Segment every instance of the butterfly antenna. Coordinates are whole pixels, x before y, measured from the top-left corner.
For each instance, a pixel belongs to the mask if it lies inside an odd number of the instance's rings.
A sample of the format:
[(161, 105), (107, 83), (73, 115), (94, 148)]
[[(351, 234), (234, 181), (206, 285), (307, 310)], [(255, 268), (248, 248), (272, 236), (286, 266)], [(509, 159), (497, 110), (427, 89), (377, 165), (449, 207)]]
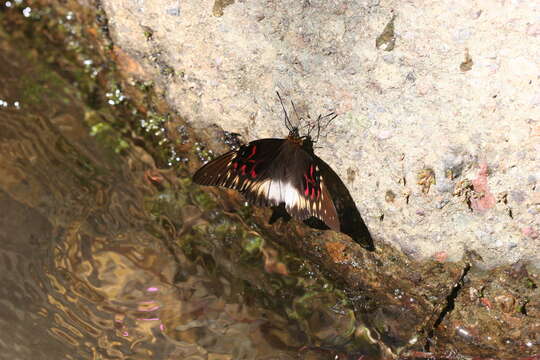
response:
[(313, 127), (310, 121), (309, 121), (307, 122), (303, 125), (304, 130), (305, 128), (307, 133), (306, 137), (307, 136), (310, 136), (313, 129)]
[(315, 142), (318, 142), (320, 134), (321, 129), (320, 122), (321, 118), (322, 118), (320, 114), (317, 119), (317, 134)]
[(295, 106), (293, 101), (291, 99), (291, 104), (296, 117), (297, 117), (297, 120), (299, 124), (301, 123), (301, 119), (298, 114)]
[(337, 118), (338, 114), (336, 114), (333, 112), (332, 112), (323, 117), (328, 118), (329, 118), (325, 125), (324, 124), (323, 129), (326, 129), (332, 121), (336, 118)]
[(284, 113), (285, 117), (285, 125), (288, 130), (291, 131), (293, 127), (291, 122), (289, 118), (282, 99), (278, 91), (276, 91), (276, 93), (278, 97)]
[[(317, 138), (316, 138), (318, 141), (321, 131), (321, 130), (325, 130), (329, 125), (338, 115), (333, 112), (330, 113), (324, 116), (319, 115), (318, 119), (317, 120)], [(322, 120), (326, 118), (329, 118), (325, 125), (321, 125)]]

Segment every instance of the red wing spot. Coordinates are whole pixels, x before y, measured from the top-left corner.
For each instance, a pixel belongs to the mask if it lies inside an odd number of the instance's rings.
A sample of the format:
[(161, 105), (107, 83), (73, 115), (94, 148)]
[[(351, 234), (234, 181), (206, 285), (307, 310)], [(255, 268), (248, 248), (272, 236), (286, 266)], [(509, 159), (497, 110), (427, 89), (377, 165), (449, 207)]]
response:
[(315, 189), (316, 188), (312, 187), (311, 196), (312, 199), (314, 199), (315, 195)]
[(313, 177), (314, 167), (312, 164), (310, 167), (310, 177), (313, 181)]
[(236, 170), (238, 167), (238, 163), (236, 162), (233, 163), (233, 168)]
[(245, 164), (241, 166), (241, 170), (243, 176), (244, 175), (246, 174), (246, 170), (247, 164), (246, 166)]
[(252, 149), (252, 150), (251, 154), (246, 158), (249, 159), (255, 155), (256, 153), (256, 145), (254, 145)]
[(308, 178), (307, 174), (304, 174), (305, 185), (305, 189), (304, 194), (305, 196), (309, 196), (310, 194), (310, 186), (313, 182), (313, 180), (309, 178)]
[(319, 199), (321, 194), (321, 190), (319, 187), (317, 190), (317, 199)]
[(255, 169), (257, 165), (258, 164), (254, 164), (252, 168), (251, 167), (251, 171), (250, 173), (252, 178), (255, 178), (257, 175), (257, 173)]

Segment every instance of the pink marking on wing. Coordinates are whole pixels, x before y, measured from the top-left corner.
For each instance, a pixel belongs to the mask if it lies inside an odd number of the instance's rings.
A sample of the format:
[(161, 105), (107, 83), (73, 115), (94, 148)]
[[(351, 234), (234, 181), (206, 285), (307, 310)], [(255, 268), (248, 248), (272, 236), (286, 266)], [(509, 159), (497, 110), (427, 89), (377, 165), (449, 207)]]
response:
[(251, 171), (251, 177), (254, 178), (257, 176), (255, 169), (253, 168)]
[(242, 175), (245, 175), (246, 174), (246, 170), (247, 164), (246, 166), (245, 164), (241, 166)]
[(312, 187), (311, 198), (314, 199), (315, 195), (315, 189), (316, 188)]
[(305, 193), (304, 191), (305, 196), (309, 196), (309, 187), (306, 183)]
[(233, 168), (236, 170), (238, 167), (238, 163), (236, 162), (233, 163)]
[(249, 159), (255, 155), (256, 153), (256, 145), (254, 145), (252, 149), (252, 150), (251, 154), (246, 158)]
[(313, 181), (313, 177), (314, 167), (313, 165), (310, 165), (310, 177)]

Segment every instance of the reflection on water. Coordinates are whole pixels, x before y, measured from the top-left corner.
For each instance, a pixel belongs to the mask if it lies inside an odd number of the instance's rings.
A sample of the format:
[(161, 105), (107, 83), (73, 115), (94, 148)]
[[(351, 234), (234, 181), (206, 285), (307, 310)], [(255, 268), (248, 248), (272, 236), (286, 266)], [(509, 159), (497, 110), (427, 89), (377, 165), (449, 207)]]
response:
[[(222, 213), (201, 210), (210, 200), (206, 194), (194, 192), (189, 180), (173, 181), (131, 150), (118, 155), (113, 147), (98, 143), (84, 123), (94, 112), (81, 103), (76, 91), (54, 73), (35, 61), (29, 53), (16, 48), (0, 31), (0, 101), (0, 268), (0, 357), (14, 359), (306, 359), (347, 358), (330, 349), (346, 348), (355, 330), (354, 316), (345, 303), (331, 292), (325, 294), (315, 291), (318, 285), (317, 276), (297, 278), (294, 274), (309, 273), (304, 264), (297, 264), (297, 270), (282, 262), (276, 250), (268, 247), (257, 232), (230, 222)], [(287, 284), (302, 291), (295, 297), (281, 288)]]

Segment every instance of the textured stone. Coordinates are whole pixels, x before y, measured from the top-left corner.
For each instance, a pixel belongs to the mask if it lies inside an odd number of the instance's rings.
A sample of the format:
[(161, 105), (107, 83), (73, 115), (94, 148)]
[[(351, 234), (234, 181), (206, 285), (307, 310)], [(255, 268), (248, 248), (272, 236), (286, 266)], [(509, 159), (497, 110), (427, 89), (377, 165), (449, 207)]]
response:
[[(535, 190), (539, 164), (539, 123), (540, 119), (538, 87), (540, 49), (538, 25), (538, 8), (534, 1), (491, 2), (483, 1), (431, 3), (427, 8), (420, 2), (378, 2), (269, 0), (262, 2), (256, 1), (154, 0), (150, 1), (102, 0), (114, 43), (142, 65), (148, 77), (161, 86), (172, 106), (195, 127), (201, 129), (217, 123), (224, 130), (241, 134), (245, 141), (266, 137), (281, 137), (287, 134), (275, 91), (295, 101), (300, 114), (308, 112), (314, 115), (335, 111), (340, 115), (320, 141), (317, 152), (343, 178), (373, 235), (420, 259), (431, 257), (444, 251), (451, 262), (460, 259), (465, 250), (474, 250), (481, 256), (485, 267), (525, 260), (540, 264), (540, 244), (534, 235), (540, 228)], [(394, 16), (392, 40), (393, 48), (376, 48), (376, 41)], [(426, 186), (417, 184), (417, 174), (428, 167), (435, 171), (434, 184), (426, 192)], [(384, 201), (389, 188), (397, 195), (393, 202)], [(503, 192), (511, 195), (507, 204), (498, 200)], [(457, 184), (469, 184), (456, 192)]]

